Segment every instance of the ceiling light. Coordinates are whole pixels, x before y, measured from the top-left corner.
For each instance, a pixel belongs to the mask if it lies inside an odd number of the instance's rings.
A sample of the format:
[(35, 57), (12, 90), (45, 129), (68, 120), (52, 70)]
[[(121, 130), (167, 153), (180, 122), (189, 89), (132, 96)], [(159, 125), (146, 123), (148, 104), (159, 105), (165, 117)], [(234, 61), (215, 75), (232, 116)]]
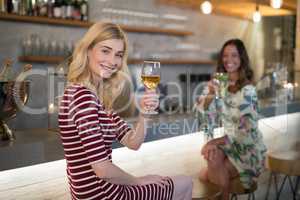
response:
[(212, 5), (210, 1), (204, 1), (201, 5), (201, 9), (204, 14), (210, 14), (212, 11)]
[(270, 3), (273, 8), (277, 9), (281, 8), (283, 1), (281, 0), (271, 0), (271, 2)]
[(257, 23), (261, 21), (261, 15), (259, 11), (255, 11), (253, 15), (253, 20), (256, 24)]
[(253, 14), (253, 20), (256, 24), (257, 23), (261, 21), (261, 14), (259, 10), (259, 5), (257, 0), (256, 2), (256, 8), (254, 13)]

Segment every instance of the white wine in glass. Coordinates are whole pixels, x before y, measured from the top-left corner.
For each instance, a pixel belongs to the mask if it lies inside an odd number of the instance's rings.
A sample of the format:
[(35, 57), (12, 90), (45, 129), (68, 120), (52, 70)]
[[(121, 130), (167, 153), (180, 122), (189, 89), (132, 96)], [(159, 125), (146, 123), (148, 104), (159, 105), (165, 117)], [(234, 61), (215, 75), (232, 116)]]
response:
[[(151, 90), (155, 90), (157, 87), (160, 81), (160, 62), (154, 61), (144, 61), (142, 69), (141, 78), (144, 85), (146, 89)], [(159, 113), (155, 110), (151, 110), (151, 108), (147, 108), (147, 109), (145, 112), (145, 114), (157, 114)]]
[(226, 73), (218, 72), (214, 74), (214, 79), (218, 82), (219, 86), (219, 91), (217, 91), (217, 97), (220, 98), (224, 98), (226, 96), (228, 85), (228, 79), (229, 81), (228, 74)]

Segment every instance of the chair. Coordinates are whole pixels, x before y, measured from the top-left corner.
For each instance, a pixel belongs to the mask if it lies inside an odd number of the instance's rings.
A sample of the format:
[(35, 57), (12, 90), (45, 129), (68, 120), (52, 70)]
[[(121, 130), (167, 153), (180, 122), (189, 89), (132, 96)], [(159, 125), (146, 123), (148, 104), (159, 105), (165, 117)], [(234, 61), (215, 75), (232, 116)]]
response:
[[(291, 149), (289, 150), (277, 151), (269, 152), (267, 155), (267, 167), (270, 171), (271, 172), (269, 180), (267, 192), (265, 200), (266, 199), (267, 200), (269, 195), (269, 191), (271, 187), (272, 183), (272, 179), (275, 179), (274, 180), (276, 199), (279, 199), (283, 188), (286, 182), (287, 179), (293, 195), (293, 199), (295, 200), (297, 195), (297, 190), (299, 186), (300, 178), (300, 149)], [(281, 174), (285, 176), (284, 177), (280, 186), (278, 185), (277, 174)], [(291, 177), (295, 176), (296, 177), (296, 181), (294, 184)]]
[(236, 200), (238, 199), (238, 195), (244, 195), (248, 194), (248, 200), (255, 200), (255, 196), (254, 192), (256, 191), (257, 187), (257, 183), (255, 182), (254, 181), (249, 189), (245, 188), (244, 187), (241, 182), (239, 177), (237, 177), (233, 179), (230, 184), (230, 188), (231, 200)]

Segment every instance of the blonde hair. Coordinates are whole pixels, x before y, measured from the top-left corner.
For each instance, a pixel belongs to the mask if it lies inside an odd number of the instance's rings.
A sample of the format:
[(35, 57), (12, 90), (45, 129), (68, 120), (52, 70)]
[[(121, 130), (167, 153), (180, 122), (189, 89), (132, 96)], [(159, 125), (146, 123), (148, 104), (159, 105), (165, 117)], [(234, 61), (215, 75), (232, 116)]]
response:
[[(99, 22), (91, 26), (82, 39), (77, 43), (74, 51), (72, 57), (73, 58), (69, 66), (69, 70), (67, 78), (68, 80), (68, 84), (73, 84), (75, 83), (83, 85), (97, 94), (100, 99), (107, 109), (112, 109), (113, 104), (116, 99), (122, 92), (126, 83), (126, 79), (124, 79), (124, 75), (127, 75), (127, 79), (129, 74), (127, 63), (128, 49), (127, 39), (122, 29), (118, 25), (111, 23), (103, 23)], [(121, 69), (117, 72), (110, 78), (106, 80), (104, 80), (99, 84), (93, 82), (93, 73), (88, 66), (88, 51), (92, 48), (98, 43), (110, 39), (119, 39), (123, 40), (124, 44), (124, 54)]]

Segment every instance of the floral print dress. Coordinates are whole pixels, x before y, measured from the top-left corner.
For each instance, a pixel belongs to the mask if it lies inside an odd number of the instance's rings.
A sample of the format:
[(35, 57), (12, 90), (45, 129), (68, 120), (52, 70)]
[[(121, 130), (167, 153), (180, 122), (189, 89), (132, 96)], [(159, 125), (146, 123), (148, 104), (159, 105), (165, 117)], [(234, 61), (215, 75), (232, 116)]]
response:
[(251, 187), (252, 182), (255, 181), (262, 171), (264, 166), (266, 147), (263, 142), (262, 134), (258, 129), (258, 102), (255, 87), (252, 85), (245, 85), (242, 89), (235, 93), (228, 92), (224, 99), (220, 98), (217, 98), (212, 101), (207, 110), (203, 110), (199, 112), (199, 118), (201, 125), (205, 129), (205, 133), (210, 137), (213, 137), (214, 129), (221, 126), (224, 127), (224, 133), (226, 136), (226, 143), (218, 146), (220, 147), (231, 162), (239, 172), (241, 182), (245, 188)]

